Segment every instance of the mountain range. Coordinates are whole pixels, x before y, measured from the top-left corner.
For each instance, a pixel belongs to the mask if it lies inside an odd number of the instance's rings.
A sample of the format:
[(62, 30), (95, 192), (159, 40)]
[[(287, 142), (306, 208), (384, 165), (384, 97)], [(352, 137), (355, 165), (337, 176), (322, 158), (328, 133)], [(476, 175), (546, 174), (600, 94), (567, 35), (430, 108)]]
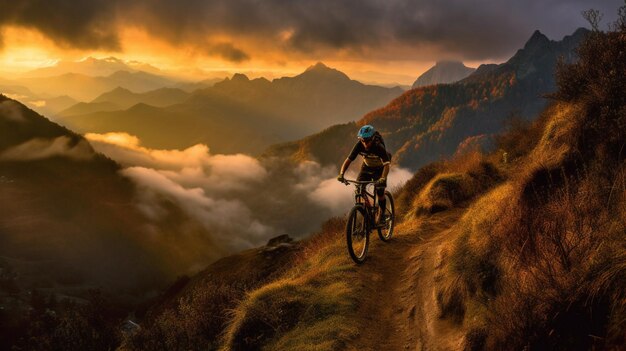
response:
[[(237, 74), (208, 88), (197, 90), (180, 103), (165, 107), (151, 106), (150, 102), (176, 101), (175, 97), (146, 100), (125, 110), (104, 111), (82, 114), (74, 112), (113, 109), (113, 105), (127, 105), (131, 102), (140, 101), (129, 92), (118, 91), (94, 100), (99, 106), (78, 106), (69, 112), (65, 111), (59, 122), (78, 132), (97, 132), (124, 131), (137, 136), (148, 146), (158, 148), (181, 148), (198, 143), (208, 144), (214, 152), (233, 153), (241, 152), (258, 154), (266, 147), (274, 143), (297, 138), (314, 132), (332, 124), (350, 121), (377, 107), (382, 106), (403, 92), (400, 88), (386, 88), (365, 85), (351, 79), (343, 73), (319, 63), (297, 76), (280, 78), (272, 81), (262, 78), (251, 80), (243, 74)], [(161, 135), (161, 130), (168, 130), (167, 139)], [(181, 99), (184, 94), (177, 92)], [(122, 99), (126, 104), (119, 104)]]
[(25, 78), (35, 78), (59, 76), (69, 72), (93, 77), (102, 76), (108, 76), (119, 71), (136, 72), (141, 71), (152, 74), (159, 75), (163, 75), (163, 72), (154, 66), (145, 63), (134, 61), (126, 61), (112, 56), (104, 58), (87, 57), (78, 61), (59, 61), (48, 67), (38, 68), (21, 74), (20, 77)]
[(135, 93), (126, 88), (118, 87), (110, 91), (100, 95), (89, 103), (78, 103), (57, 113), (56, 116), (65, 117), (73, 115), (79, 115), (97, 112), (109, 111), (124, 110), (141, 103), (157, 107), (165, 107), (183, 102), (188, 98), (191, 94), (181, 89), (173, 88), (161, 88), (142, 93)]
[(36, 94), (52, 96), (67, 95), (79, 101), (89, 101), (106, 92), (118, 87), (123, 87), (136, 92), (143, 92), (169, 86), (174, 86), (180, 82), (163, 76), (141, 71), (134, 72), (130, 71), (120, 70), (105, 76), (90, 76), (78, 73), (66, 73), (54, 76), (32, 77), (21, 78), (14, 80), (16, 84), (26, 86)]
[(397, 165), (414, 169), (444, 157), (450, 157), (462, 148), (488, 147), (492, 136), (505, 129), (508, 121), (517, 118), (524, 120), (534, 119), (547, 103), (545, 95), (555, 90), (555, 70), (560, 59), (570, 62), (575, 59), (575, 49), (589, 32), (582, 28), (560, 41), (552, 41), (537, 30), (526, 43), (513, 57), (503, 64), (482, 65), (470, 76), (456, 83), (421, 87), (406, 92), (383, 107), (367, 114), (356, 122), (334, 126), (300, 140), (270, 147), (264, 155), (284, 157), (299, 160), (310, 159), (326, 164), (340, 165), (354, 143), (355, 132), (360, 125), (371, 124), (381, 131)]

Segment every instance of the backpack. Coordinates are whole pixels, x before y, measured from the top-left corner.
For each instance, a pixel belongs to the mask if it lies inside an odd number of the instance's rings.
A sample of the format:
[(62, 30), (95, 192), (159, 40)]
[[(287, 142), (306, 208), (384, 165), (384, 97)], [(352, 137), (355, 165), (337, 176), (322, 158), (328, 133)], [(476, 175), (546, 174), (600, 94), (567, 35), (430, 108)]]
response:
[(391, 160), (392, 156), (392, 155), (386, 148), (384, 140), (381, 134), (377, 131), (375, 131), (375, 132), (372, 138), (373, 138), (374, 143), (376, 143), (382, 145), (385, 150), (386, 150), (390, 160)]
[(384, 141), (381, 134), (377, 131), (376, 130), (373, 136), (372, 135), (373, 141), (377, 144), (382, 144), (382, 146), (386, 149)]

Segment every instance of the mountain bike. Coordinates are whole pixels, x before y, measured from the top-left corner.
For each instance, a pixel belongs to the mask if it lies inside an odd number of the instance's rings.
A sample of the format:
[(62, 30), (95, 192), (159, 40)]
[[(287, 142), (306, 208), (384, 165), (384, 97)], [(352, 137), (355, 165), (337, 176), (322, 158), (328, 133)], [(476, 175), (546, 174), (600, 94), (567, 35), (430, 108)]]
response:
[(367, 181), (345, 180), (344, 182), (347, 186), (351, 183), (355, 185), (355, 204), (349, 214), (346, 226), (346, 236), (348, 251), (351, 258), (358, 264), (365, 262), (369, 244), (369, 237), (370, 233), (373, 229), (377, 229), (379, 237), (382, 241), (387, 242), (392, 238), (394, 228), (395, 212), (393, 198), (390, 192), (385, 191), (386, 205), (382, 223), (376, 223), (377, 214), (379, 210), (377, 194), (375, 190), (375, 181)]

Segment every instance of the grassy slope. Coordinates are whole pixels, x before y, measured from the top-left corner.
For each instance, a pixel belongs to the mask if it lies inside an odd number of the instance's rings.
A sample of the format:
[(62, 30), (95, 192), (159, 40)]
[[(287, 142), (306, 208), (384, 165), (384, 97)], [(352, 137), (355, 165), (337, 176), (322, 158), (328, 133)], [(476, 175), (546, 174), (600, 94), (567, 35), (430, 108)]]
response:
[(303, 242), (273, 250), (266, 248), (250, 250), (237, 255), (225, 258), (213, 264), (181, 288), (176, 288), (150, 309), (145, 318), (142, 331), (127, 342), (123, 348), (141, 350), (175, 349), (246, 350), (264, 349), (279, 350), (320, 350), (337, 349), (354, 337), (356, 330), (350, 322), (355, 316), (357, 305), (355, 298), (359, 293), (360, 285), (350, 283), (356, 280), (356, 269), (344, 252), (341, 232), (344, 222), (340, 220), (330, 221), (322, 232)]
[[(438, 296), (439, 305), (444, 314), (470, 329), (466, 339), (469, 349), (509, 349), (558, 349), (619, 348), (625, 342), (626, 300), (624, 283), (626, 276), (625, 238), (626, 216), (626, 164), (624, 158), (626, 114), (623, 92), (626, 82), (623, 76), (604, 72), (624, 72), (625, 27), (622, 21), (621, 29), (611, 33), (595, 33), (580, 49), (581, 61), (575, 65), (562, 68), (559, 74), (559, 91), (555, 96), (558, 101), (545, 111), (543, 117), (529, 132), (537, 137), (511, 166), (506, 167), (507, 181), (474, 203), (453, 230), (456, 239), (446, 247), (445, 274)], [(511, 149), (522, 150), (520, 143), (510, 135)]]

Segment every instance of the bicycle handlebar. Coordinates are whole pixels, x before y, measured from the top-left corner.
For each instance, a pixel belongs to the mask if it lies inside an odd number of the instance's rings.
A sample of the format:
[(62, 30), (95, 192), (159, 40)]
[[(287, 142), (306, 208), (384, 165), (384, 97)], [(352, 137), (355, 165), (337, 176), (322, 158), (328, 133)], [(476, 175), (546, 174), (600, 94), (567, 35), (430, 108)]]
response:
[(343, 183), (347, 185), (350, 183), (359, 184), (372, 184), (377, 182), (375, 181), (360, 181), (354, 180), (344, 179)]

